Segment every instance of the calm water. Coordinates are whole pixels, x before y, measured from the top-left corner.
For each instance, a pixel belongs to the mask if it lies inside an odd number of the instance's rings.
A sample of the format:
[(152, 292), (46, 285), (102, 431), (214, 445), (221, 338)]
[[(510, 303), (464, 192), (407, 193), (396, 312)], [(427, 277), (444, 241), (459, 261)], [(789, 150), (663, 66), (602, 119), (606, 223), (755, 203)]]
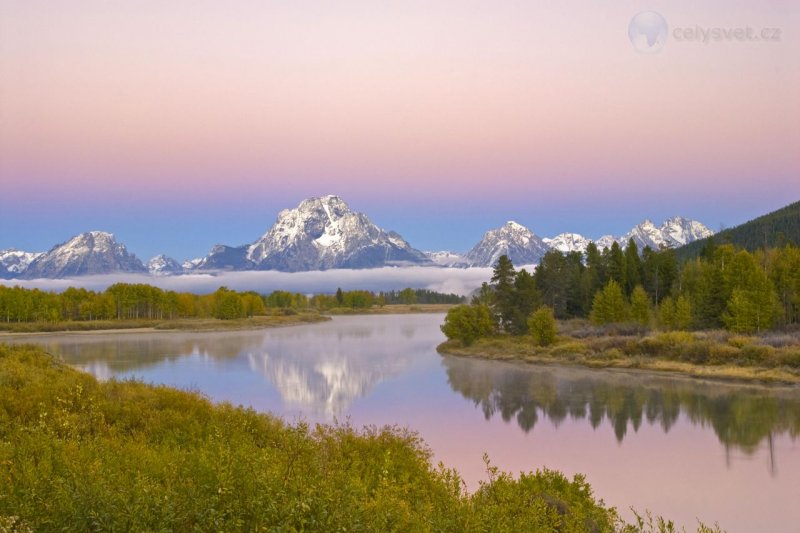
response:
[(443, 338), (438, 328), (442, 315), (336, 317), (329, 323), (248, 332), (63, 335), (16, 340), (43, 344), (51, 352), (102, 379), (131, 377), (203, 392), (214, 400), (225, 400), (278, 414), (288, 420), (326, 421), (350, 419), (353, 424), (402, 424), (420, 432), (438, 459), (459, 470), (473, 489), (484, 476), (483, 453), (487, 452), (495, 465), (513, 472), (549, 467), (571, 474), (584, 473), (598, 495), (629, 517), (628, 505), (665, 515), (692, 529), (698, 519), (708, 523), (716, 522), (729, 531), (800, 531), (800, 389), (739, 386), (629, 372), (591, 370), (460, 359), (438, 355), (434, 348)]

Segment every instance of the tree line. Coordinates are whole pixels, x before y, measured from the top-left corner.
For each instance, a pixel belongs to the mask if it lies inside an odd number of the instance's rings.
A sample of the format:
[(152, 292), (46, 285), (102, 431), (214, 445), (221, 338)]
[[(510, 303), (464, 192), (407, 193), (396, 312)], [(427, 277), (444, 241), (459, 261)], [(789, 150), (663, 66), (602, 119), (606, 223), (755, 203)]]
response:
[[(534, 331), (545, 343), (552, 328), (548, 316), (558, 319), (587, 318), (597, 325), (630, 323), (645, 328), (678, 329), (710, 329), (724, 327), (734, 332), (753, 333), (797, 324), (800, 320), (800, 248), (791, 245), (752, 252), (727, 244), (718, 246), (714, 241), (709, 241), (699, 257), (679, 264), (672, 249), (651, 250), (648, 246), (640, 253), (632, 238), (625, 249), (616, 243), (600, 252), (592, 242), (584, 253), (548, 251), (532, 274), (524, 269), (517, 271), (507, 256), (502, 256), (495, 267), (491, 281), (483, 284), (470, 305), (451, 310), (443, 327), (446, 336), (468, 342), (479, 337), (499, 333), (522, 335)], [(534, 318), (534, 313), (541, 308), (547, 309)]]
[(364, 309), (377, 305), (401, 303), (463, 303), (463, 297), (421, 289), (410, 289), (376, 293), (361, 290), (343, 291), (339, 289), (333, 294), (308, 295), (279, 290), (266, 294), (249, 291), (242, 292), (223, 287), (210, 294), (201, 295), (167, 290), (145, 284), (117, 283), (102, 291), (71, 287), (60, 293), (0, 285), (0, 322), (41, 322), (119, 320), (161, 320), (187, 318), (237, 319), (269, 314), (277, 310), (285, 312), (308, 310), (322, 311), (340, 307)]

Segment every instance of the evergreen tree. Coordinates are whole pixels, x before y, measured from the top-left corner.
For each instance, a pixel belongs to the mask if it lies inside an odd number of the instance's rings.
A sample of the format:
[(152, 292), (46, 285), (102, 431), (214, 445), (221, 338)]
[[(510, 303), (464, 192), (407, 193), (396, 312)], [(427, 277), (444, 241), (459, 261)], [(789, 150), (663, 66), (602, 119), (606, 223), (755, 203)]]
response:
[(662, 328), (671, 330), (675, 328), (675, 302), (671, 296), (666, 296), (661, 302), (659, 306), (658, 319), (659, 324)]
[(625, 256), (619, 244), (615, 241), (608, 251), (607, 266), (608, 279), (615, 282), (621, 287), (626, 287), (626, 267)]
[(491, 280), (493, 285), (496, 310), (499, 317), (500, 325), (504, 331), (511, 332), (513, 328), (513, 321), (515, 313), (515, 289), (514, 284), (516, 273), (513, 264), (507, 255), (502, 255), (495, 266)]
[(625, 253), (625, 278), (626, 294), (630, 296), (636, 286), (638, 286), (641, 282), (642, 263), (639, 254), (637, 246), (632, 237), (630, 238)]
[(556, 318), (567, 318), (567, 299), (569, 279), (567, 272), (566, 258), (563, 253), (557, 250), (551, 250), (544, 255), (535, 271), (535, 283), (541, 294), (544, 304), (550, 306), (554, 311)]
[(591, 309), (592, 297), (605, 285), (605, 270), (602, 256), (594, 242), (590, 242), (587, 247), (586, 252), (586, 267), (583, 273), (583, 279), (582, 283), (583, 289), (583, 296), (582, 315), (587, 316)]
[(514, 284), (514, 293), (513, 310), (511, 322), (511, 333), (518, 335), (522, 335), (528, 332), (528, 318), (534, 310), (541, 306), (542, 300), (541, 296), (538, 290), (533, 275), (523, 269), (516, 273)]
[(616, 281), (610, 280), (604, 288), (604, 289), (597, 293), (594, 298), (590, 318), (592, 322), (599, 325), (623, 322), (627, 321), (627, 312), (624, 294), (620, 285)]
[(650, 321), (650, 299), (646, 292), (641, 285), (637, 285), (633, 290), (630, 298), (631, 306), (631, 319), (643, 326), (647, 326)]
[(338, 305), (338, 306), (342, 306), (344, 303), (344, 295), (342, 290), (339, 286), (336, 291), (335, 296), (336, 301)]
[(684, 295), (680, 295), (675, 302), (674, 310), (673, 327), (680, 330), (687, 330), (691, 328), (693, 320), (692, 309), (690, 299)]

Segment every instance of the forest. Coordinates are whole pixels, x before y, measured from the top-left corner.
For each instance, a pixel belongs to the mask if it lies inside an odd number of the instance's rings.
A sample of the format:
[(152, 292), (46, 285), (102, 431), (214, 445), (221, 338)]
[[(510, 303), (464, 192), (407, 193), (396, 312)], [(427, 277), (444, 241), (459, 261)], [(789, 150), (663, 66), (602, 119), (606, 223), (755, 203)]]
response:
[(320, 312), (337, 308), (361, 309), (396, 304), (463, 303), (465, 298), (452, 294), (444, 294), (429, 290), (407, 288), (402, 290), (376, 293), (362, 290), (344, 291), (338, 288), (335, 293), (308, 295), (279, 290), (264, 295), (254, 291), (241, 292), (222, 287), (210, 294), (200, 295), (187, 292), (168, 291), (146, 284), (117, 283), (100, 292), (71, 287), (59, 293), (19, 287), (0, 286), (0, 321), (5, 323), (118, 320), (168, 320), (190, 318), (214, 318), (228, 320), (271, 314), (277, 312), (289, 313), (306, 310)]
[(525, 336), (534, 327), (538, 335), (552, 314), (552, 319), (586, 318), (598, 326), (623, 325), (640, 330), (704, 330), (724, 328), (732, 332), (746, 334), (761, 333), (772, 329), (796, 329), (800, 316), (800, 248), (790, 245), (751, 252), (728, 244), (717, 246), (714, 241), (708, 241), (700, 256), (679, 264), (673, 249), (653, 250), (647, 247), (640, 253), (632, 239), (624, 250), (617, 243), (601, 252), (591, 243), (585, 255), (575, 252), (566, 254), (556, 251), (548, 252), (532, 275), (524, 269), (517, 271), (506, 255), (501, 257), (495, 267), (491, 281), (484, 284), (469, 306), (461, 306), (450, 311), (442, 329), (448, 337), (467, 341), (500, 333)]

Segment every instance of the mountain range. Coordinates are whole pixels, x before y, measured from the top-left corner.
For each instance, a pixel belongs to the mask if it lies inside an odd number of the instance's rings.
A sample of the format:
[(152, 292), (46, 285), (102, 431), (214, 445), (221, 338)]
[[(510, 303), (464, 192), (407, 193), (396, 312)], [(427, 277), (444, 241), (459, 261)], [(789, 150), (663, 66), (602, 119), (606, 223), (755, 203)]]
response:
[[(542, 238), (523, 225), (510, 221), (500, 228), (489, 230), (473, 248), (463, 255), (448, 251), (424, 252), (414, 248), (397, 233), (379, 228), (364, 214), (353, 211), (339, 196), (331, 195), (304, 200), (297, 208), (282, 210), (271, 228), (253, 243), (237, 246), (218, 244), (205, 256), (181, 263), (165, 255), (156, 256), (144, 264), (110, 233), (95, 231), (80, 234), (44, 253), (25, 252), (14, 249), (0, 251), (0, 278), (60, 278), (92, 274), (137, 273), (156, 275), (172, 275), (197, 271), (274, 270), (292, 272), (345, 268), (352, 269), (414, 265), (436, 267), (491, 267), (501, 255), (508, 255), (515, 264), (536, 264), (551, 248), (564, 252), (585, 251), (590, 239), (575, 233), (563, 233), (552, 238)], [(712, 231), (699, 222), (674, 216), (658, 227), (647, 219), (619, 238), (608, 235), (594, 241), (601, 249), (617, 241), (624, 247), (632, 237), (639, 248), (677, 247), (712, 235)]]

